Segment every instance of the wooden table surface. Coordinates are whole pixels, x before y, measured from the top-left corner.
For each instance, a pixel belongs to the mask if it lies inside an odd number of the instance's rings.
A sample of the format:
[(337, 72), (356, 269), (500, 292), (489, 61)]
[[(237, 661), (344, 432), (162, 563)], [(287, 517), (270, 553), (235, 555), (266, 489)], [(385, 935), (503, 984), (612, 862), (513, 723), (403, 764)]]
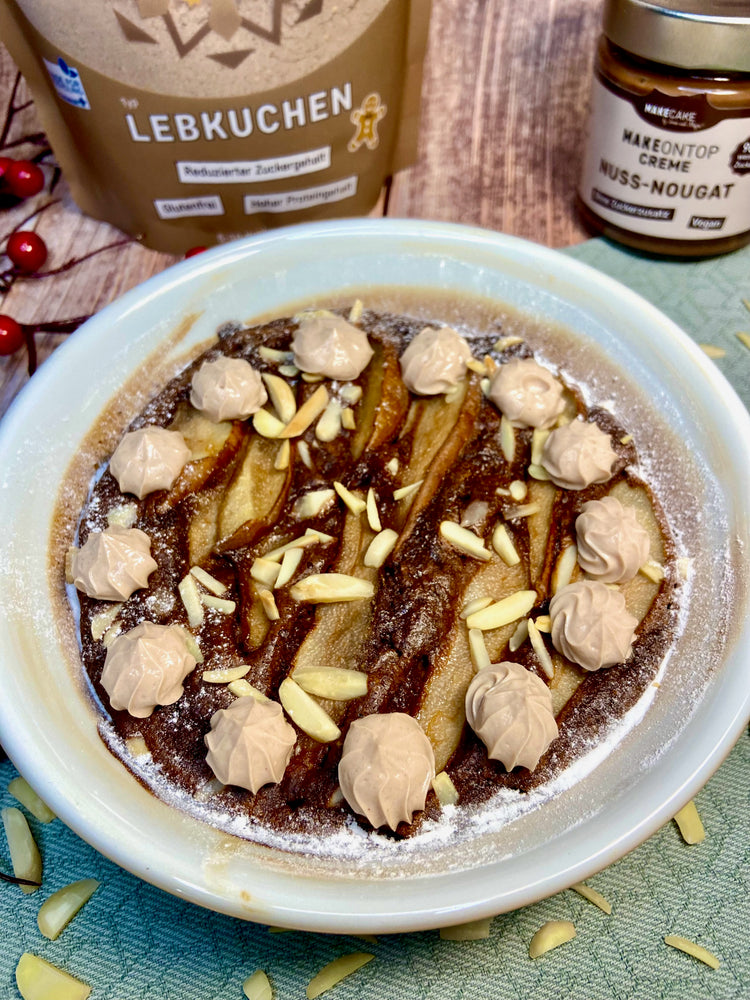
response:
[[(587, 235), (576, 216), (574, 198), (594, 50), (601, 17), (600, 0), (434, 0), (425, 70), (418, 163), (394, 177), (387, 213), (395, 217), (416, 217), (478, 225), (558, 247), (582, 241)], [(93, 314), (128, 289), (170, 265), (176, 259), (129, 242), (101, 252), (62, 273), (39, 279), (17, 280), (5, 295), (0, 293), (0, 312), (29, 325)], [(70, 199), (64, 180), (54, 190), (59, 202), (42, 213), (33, 225), (49, 244), (48, 270), (123, 240), (118, 230), (83, 216)], [(0, 155), (31, 156), (39, 147), (17, 141), (40, 130), (29, 94), (6, 50), (0, 45)], [(0, 416), (28, 378), (25, 352), (0, 359)], [(12, 209), (0, 210), (0, 249), (7, 234), (49, 195), (44, 193)], [(37, 334), (38, 361), (42, 363), (63, 338), (58, 334)], [(7, 136), (1, 133), (12, 104), (15, 109)]]

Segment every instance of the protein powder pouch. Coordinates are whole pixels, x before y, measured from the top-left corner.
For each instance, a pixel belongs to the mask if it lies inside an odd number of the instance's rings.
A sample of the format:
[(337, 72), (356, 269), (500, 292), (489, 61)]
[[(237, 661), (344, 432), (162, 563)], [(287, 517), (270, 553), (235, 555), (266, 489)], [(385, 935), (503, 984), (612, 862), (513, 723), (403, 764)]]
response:
[(423, 61), (431, 0), (0, 0), (0, 35), (33, 91), (38, 113), (76, 202), (85, 213), (113, 224), (154, 249), (179, 254), (192, 247), (226, 241), (262, 229), (304, 221), (365, 214), (375, 206), (388, 177), (415, 159)]

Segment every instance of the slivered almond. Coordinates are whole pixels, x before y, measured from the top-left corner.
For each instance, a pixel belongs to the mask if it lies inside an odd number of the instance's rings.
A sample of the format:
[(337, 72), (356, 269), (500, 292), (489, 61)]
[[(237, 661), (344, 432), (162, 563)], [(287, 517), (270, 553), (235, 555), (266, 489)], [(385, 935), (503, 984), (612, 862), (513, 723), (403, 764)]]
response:
[(510, 536), (505, 525), (500, 522), (493, 531), (492, 540), (492, 546), (503, 561), (509, 566), (514, 566), (520, 563), (520, 557)]
[(104, 648), (108, 649), (114, 640), (122, 631), (122, 623), (116, 621), (105, 633), (102, 637), (101, 641)]
[(269, 621), (276, 621), (280, 619), (280, 614), (273, 593), (266, 588), (259, 590), (258, 595), (265, 614)]
[(392, 457), (386, 464), (386, 469), (390, 474), (391, 476), (395, 476), (397, 474), (399, 467), (399, 461), (397, 457)]
[(435, 793), (441, 806), (456, 805), (459, 800), (459, 794), (452, 780), (447, 772), (441, 770), (432, 781), (432, 786)]
[(502, 415), (500, 426), (500, 444), (501, 450), (508, 464), (512, 464), (515, 457), (515, 449), (516, 443), (515, 430), (512, 424), (505, 415)]
[(547, 471), (542, 465), (530, 464), (527, 469), (527, 471), (530, 477), (538, 481), (551, 481), (551, 477)]
[(341, 424), (344, 429), (352, 431), (356, 429), (356, 421), (354, 413), (352, 409), (348, 407), (344, 407), (341, 412)]
[(529, 640), (544, 673), (550, 679), (554, 678), (555, 671), (554, 666), (543, 639), (534, 621), (529, 619), (528, 624), (528, 634)]
[(490, 605), (486, 608), (474, 613), (467, 618), (467, 625), (470, 629), (475, 628), (483, 630), (488, 630), (501, 627), (527, 615), (534, 605), (537, 599), (537, 591), (529, 590), (520, 590)]
[(565, 920), (552, 920), (547, 922), (534, 934), (529, 947), (529, 957), (533, 959), (537, 958), (549, 951), (573, 939), (576, 935), (575, 927), (572, 922)]
[(519, 622), (515, 630), (509, 640), (509, 649), (512, 653), (518, 650), (528, 638), (529, 633), (528, 624), (528, 619), (524, 619)]
[(308, 527), (305, 532), (305, 537), (309, 536), (313, 536), (315, 540), (325, 544), (325, 543), (329, 543), (335, 540), (334, 536), (313, 528)]
[(294, 514), (297, 518), (303, 519), (317, 516), (321, 513), (334, 501), (336, 493), (333, 489), (326, 488), (309, 492), (304, 494), (295, 501), (293, 509)]
[(532, 435), (530, 461), (530, 465), (542, 465), (542, 456), (544, 445), (550, 433), (550, 429), (534, 428)]
[(442, 940), (455, 941), (467, 941), (484, 940), (489, 938), (491, 930), (492, 918), (481, 918), (474, 921), (470, 921), (462, 924), (445, 927), (440, 929), (439, 935)]
[(470, 530), (452, 521), (441, 521), (439, 528), (439, 533), (442, 538), (454, 547), (466, 554), (482, 561), (488, 561), (491, 557), (491, 553), (487, 549), (483, 540)]
[(268, 702), (270, 699), (262, 692), (244, 679), (239, 679), (229, 682), (227, 687), (230, 692), (237, 697), (252, 697), (256, 700), (262, 702)]
[(306, 1000), (314, 1000), (324, 992), (331, 988), (343, 979), (357, 971), (373, 959), (375, 955), (360, 952), (342, 956), (327, 965), (310, 981), (306, 989)]
[(221, 596), (228, 590), (227, 586), (216, 579), (199, 566), (192, 566), (189, 573), (204, 587), (216, 596)]
[(309, 470), (313, 471), (313, 464), (310, 449), (306, 441), (302, 440), (297, 442), (297, 452), (301, 461)]
[(674, 818), (683, 839), (687, 844), (695, 844), (700, 843), (705, 839), (706, 833), (696, 807), (695, 802), (692, 800), (675, 814)]
[(260, 409), (253, 415), (253, 426), (257, 433), (266, 438), (273, 439), (279, 438), (285, 428), (285, 423), (265, 409)]
[(305, 551), (302, 547), (295, 547), (287, 550), (284, 554), (281, 561), (279, 573), (274, 584), (274, 589), (278, 589), (289, 583), (297, 571)]
[(739, 332), (735, 335), (746, 348), (750, 349), (750, 333), (744, 332)]
[(87, 1000), (91, 993), (90, 987), (52, 964), (29, 952), (25, 952), (20, 958), (15, 971), (16, 984), (23, 1000)]
[(609, 915), (612, 911), (612, 907), (605, 897), (595, 889), (582, 882), (571, 886), (570, 888), (598, 907), (604, 912)]
[(348, 316), (348, 322), (352, 324), (356, 324), (360, 322), (364, 311), (364, 305), (361, 299), (357, 298), (353, 303)]
[(209, 594), (205, 594), (200, 596), (203, 604), (207, 607), (225, 614), (233, 614), (236, 609), (236, 601), (225, 599)]
[(292, 679), (287, 676), (280, 685), (278, 692), (279, 699), (288, 716), (294, 721), (296, 725), (312, 738), (321, 743), (331, 742), (340, 736), (340, 731), (326, 711)]
[(551, 632), (551, 615), (539, 615), (535, 620), (535, 625), (540, 632), (549, 633)]
[(467, 368), (471, 371), (481, 376), (485, 376), (489, 373), (485, 362), (472, 358), (467, 361)]
[(464, 620), (470, 615), (488, 606), (492, 603), (492, 597), (483, 597), (471, 600), (465, 605), (459, 614), (459, 617)]
[(627, 434), (620, 438), (620, 444), (627, 445), (633, 441), (633, 434)]
[(463, 393), (464, 389), (462, 381), (448, 388), (444, 395), (445, 402), (449, 404), (460, 398)]
[(250, 574), (253, 579), (267, 587), (272, 588), (280, 572), (280, 563), (266, 557), (257, 557), (250, 566)]
[(24, 894), (34, 893), (41, 885), (42, 871), (42, 860), (25, 816), (19, 808), (6, 806), (1, 813), (14, 876), (34, 884), (22, 884), (18, 886)]
[(289, 440), (285, 439), (281, 443), (274, 460), (274, 469), (278, 471), (283, 471), (288, 469), (291, 457), (291, 445)]
[(663, 580), (665, 573), (664, 568), (654, 561), (649, 561), (639, 568), (639, 573), (646, 577), (654, 583), (658, 584)]
[(138, 514), (138, 509), (136, 504), (132, 503), (126, 503), (114, 508), (107, 513), (107, 522), (108, 526), (118, 526), (126, 528), (130, 528), (135, 524)]
[(340, 394), (341, 398), (347, 403), (351, 405), (356, 405), (361, 399), (363, 394), (363, 390), (361, 386), (352, 383), (348, 383), (341, 387)]
[(519, 502), (527, 498), (528, 488), (525, 482), (521, 480), (514, 480), (509, 485), (509, 492), (512, 499)]
[(302, 579), (289, 590), (293, 599), (301, 602), (322, 603), (368, 599), (374, 596), (374, 586), (372, 582), (349, 575), (335, 573), (312, 574)]
[(141, 734), (135, 734), (125, 739), (126, 748), (132, 757), (151, 757), (151, 753), (145, 740)]
[(366, 510), (366, 501), (352, 492), (340, 482), (336, 481), (332, 484), (335, 491), (352, 514), (358, 515)]
[(42, 935), (50, 940), (56, 940), (62, 931), (91, 897), (101, 884), (94, 878), (86, 878), (69, 884), (59, 889), (44, 901), (37, 914), (37, 924)]
[[(292, 540), (265, 553), (262, 558), (269, 561), (279, 562), (287, 551), (294, 548), (304, 548), (323, 541), (333, 541), (332, 537), (316, 530), (308, 528), (304, 535), (299, 536)], [(334, 490), (324, 491), (330, 494), (331, 500), (335, 495)], [(307, 494), (311, 496), (315, 494)]]
[(320, 416), (327, 406), (329, 399), (328, 391), (324, 385), (320, 385), (315, 391), (299, 408), (294, 416), (286, 425), (278, 436), (282, 438), (292, 438), (300, 435)]
[(243, 991), (247, 1000), (273, 1000), (273, 993), (271, 985), (267, 975), (262, 969), (257, 969), (251, 976), (247, 977), (243, 983)]
[(377, 505), (377, 499), (374, 491), (371, 486), (368, 490), (366, 500), (366, 507), (368, 523), (372, 531), (377, 532), (381, 531), (382, 525)]
[(493, 347), (496, 351), (501, 352), (512, 346), (522, 344), (524, 341), (522, 337), (517, 335), (508, 335), (500, 338), (494, 343)]
[(726, 350), (724, 348), (708, 343), (700, 343), (699, 346), (704, 353), (710, 358), (715, 359), (723, 358), (726, 354)]
[(182, 579), (178, 585), (178, 590), (179, 594), (188, 616), (188, 622), (191, 627), (196, 627), (202, 623), (204, 618), (204, 608), (195, 578), (189, 574)]
[(483, 377), (480, 382), (480, 388), (482, 393), (485, 397), (489, 397), (491, 390), (491, 379), (488, 377)]
[(373, 538), (368, 547), (363, 558), (364, 565), (371, 568), (380, 568), (385, 562), (393, 550), (398, 539), (398, 533), (392, 529), (383, 529)]
[(200, 664), (204, 662), (204, 657), (195, 636), (187, 629), (182, 626), (175, 626), (180, 628), (186, 647), (191, 656), (195, 659), (197, 664)]
[(99, 641), (104, 635), (113, 623), (123, 606), (120, 602), (112, 605), (103, 611), (98, 613), (92, 617), (90, 626), (91, 630), (91, 636), (94, 641)]
[(279, 365), (278, 369), (278, 373), (286, 378), (294, 378), (300, 374), (299, 368), (298, 368), (293, 364), (286, 363), (288, 364)]
[(330, 399), (326, 406), (316, 425), (315, 432), (316, 437), (321, 441), (325, 443), (333, 441), (340, 433), (342, 426), (342, 407), (339, 401), (335, 399)]
[(227, 684), (244, 677), (247, 673), (249, 669), (248, 665), (242, 664), (233, 667), (216, 669), (204, 671), (200, 677), (204, 682), (214, 684)]
[(55, 814), (38, 795), (23, 777), (19, 776), (10, 781), (8, 785), (8, 792), (30, 812), (36, 819), (45, 824), (50, 822), (56, 818)]
[(678, 935), (668, 935), (664, 937), (665, 943), (670, 946), (686, 953), (699, 960), (714, 969), (718, 969), (721, 963), (717, 956), (702, 946), (688, 939)]
[(411, 484), (399, 488), (393, 491), (393, 499), (397, 501), (411, 497), (419, 490), (424, 480), (419, 480)]
[(470, 655), (474, 668), (477, 672), (491, 665), (491, 660), (484, 639), (483, 633), (480, 629), (474, 628), (469, 630), (468, 637)]
[(537, 502), (532, 502), (527, 504), (518, 506), (510, 509), (506, 516), (508, 520), (532, 516), (540, 511), (540, 504)]
[(367, 674), (361, 671), (335, 667), (320, 666), (299, 668), (294, 671), (293, 678), (302, 689), (309, 694), (335, 701), (345, 701), (365, 695), (368, 689), (368, 679)]
[(571, 544), (566, 547), (557, 561), (553, 573), (552, 584), (553, 590), (553, 594), (555, 594), (570, 583), (577, 563), (578, 551), (576, 544)]
[(288, 382), (277, 374), (262, 373), (262, 378), (266, 386), (269, 397), (279, 419), (283, 424), (288, 424), (294, 416), (297, 410), (295, 394)]
[(259, 355), (266, 361), (273, 364), (278, 363), (285, 363), (293, 360), (293, 353), (290, 351), (284, 351), (271, 348), (261, 345), (258, 349)]

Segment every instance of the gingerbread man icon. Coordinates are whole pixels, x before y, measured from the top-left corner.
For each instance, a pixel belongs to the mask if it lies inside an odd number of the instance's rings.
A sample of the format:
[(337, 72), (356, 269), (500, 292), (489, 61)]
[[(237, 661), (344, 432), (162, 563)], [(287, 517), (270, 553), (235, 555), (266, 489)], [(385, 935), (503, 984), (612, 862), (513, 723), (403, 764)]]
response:
[(370, 150), (376, 149), (379, 144), (379, 138), (377, 130), (378, 123), (385, 115), (387, 111), (387, 106), (381, 103), (380, 95), (374, 91), (364, 99), (359, 109), (352, 111), (350, 118), (357, 130), (348, 144), (348, 150), (353, 153), (364, 144)]

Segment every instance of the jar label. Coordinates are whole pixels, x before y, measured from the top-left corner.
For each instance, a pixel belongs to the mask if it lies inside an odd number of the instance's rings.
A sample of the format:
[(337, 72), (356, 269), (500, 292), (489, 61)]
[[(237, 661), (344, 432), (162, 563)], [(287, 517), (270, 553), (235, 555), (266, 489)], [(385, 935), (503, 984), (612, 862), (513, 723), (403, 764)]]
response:
[(750, 108), (716, 109), (703, 94), (694, 97), (670, 95), (655, 90), (646, 95), (634, 95), (596, 77), (593, 85), (589, 132), (579, 193), (583, 201), (599, 218), (635, 233), (671, 240), (703, 240), (737, 235), (750, 229)]

